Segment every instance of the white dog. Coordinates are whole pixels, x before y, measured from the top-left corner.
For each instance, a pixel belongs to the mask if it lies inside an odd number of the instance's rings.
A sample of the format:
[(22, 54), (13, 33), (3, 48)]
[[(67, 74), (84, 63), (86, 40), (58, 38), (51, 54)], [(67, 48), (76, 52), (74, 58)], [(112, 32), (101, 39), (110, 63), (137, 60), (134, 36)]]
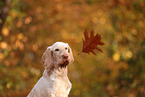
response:
[(72, 86), (67, 76), (67, 66), (73, 62), (74, 60), (73, 55), (71, 49), (67, 43), (60, 42), (56, 42), (51, 46), (48, 47), (44, 53), (42, 57), (42, 61), (45, 68), (43, 75), (39, 80), (31, 91), (28, 95), (27, 97), (68, 97), (68, 95), (71, 89), (71, 85)]

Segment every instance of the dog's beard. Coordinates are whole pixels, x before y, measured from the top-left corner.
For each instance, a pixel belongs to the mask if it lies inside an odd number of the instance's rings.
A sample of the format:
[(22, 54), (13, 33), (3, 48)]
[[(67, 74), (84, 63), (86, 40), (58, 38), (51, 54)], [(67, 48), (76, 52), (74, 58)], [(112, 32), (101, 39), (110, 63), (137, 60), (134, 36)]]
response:
[(69, 61), (68, 60), (64, 61), (62, 64), (58, 65), (62, 68), (66, 68), (67, 65), (69, 65)]

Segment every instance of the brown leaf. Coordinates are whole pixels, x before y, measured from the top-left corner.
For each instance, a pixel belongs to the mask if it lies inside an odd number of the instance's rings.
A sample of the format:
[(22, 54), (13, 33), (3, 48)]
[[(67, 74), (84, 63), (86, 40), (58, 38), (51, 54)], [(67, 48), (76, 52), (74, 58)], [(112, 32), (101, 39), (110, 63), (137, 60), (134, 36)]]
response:
[(101, 40), (101, 36), (98, 34), (97, 33), (94, 37), (94, 31), (93, 29), (90, 33), (90, 37), (88, 36), (88, 32), (89, 31), (85, 30), (84, 34), (85, 40), (84, 38), (83, 43), (82, 52), (90, 54), (88, 53), (91, 52), (96, 55), (96, 52), (95, 54), (94, 49), (96, 49), (101, 52), (104, 52), (97, 46), (100, 45), (104, 45), (103, 41), (102, 43)]

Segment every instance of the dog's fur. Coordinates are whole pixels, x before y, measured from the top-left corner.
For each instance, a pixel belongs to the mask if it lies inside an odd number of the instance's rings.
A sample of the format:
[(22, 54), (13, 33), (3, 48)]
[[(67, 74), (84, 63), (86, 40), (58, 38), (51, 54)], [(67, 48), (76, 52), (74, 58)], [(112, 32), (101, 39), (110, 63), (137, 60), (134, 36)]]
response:
[(42, 57), (42, 61), (45, 68), (43, 75), (36, 84), (28, 95), (27, 97), (68, 97), (68, 95), (70, 91), (72, 85), (69, 80), (67, 76), (67, 66), (73, 62), (74, 60), (73, 55), (71, 49), (67, 43), (60, 42), (56, 42), (51, 46), (48, 47), (44, 53)]

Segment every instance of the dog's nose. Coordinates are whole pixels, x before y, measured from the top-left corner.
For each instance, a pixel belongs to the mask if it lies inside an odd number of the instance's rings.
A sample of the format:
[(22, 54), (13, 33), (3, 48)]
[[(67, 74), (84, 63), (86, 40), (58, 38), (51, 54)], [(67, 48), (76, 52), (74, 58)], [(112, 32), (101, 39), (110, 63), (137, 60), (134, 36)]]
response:
[(68, 59), (68, 55), (63, 55), (63, 57), (62, 55), (63, 59)]

